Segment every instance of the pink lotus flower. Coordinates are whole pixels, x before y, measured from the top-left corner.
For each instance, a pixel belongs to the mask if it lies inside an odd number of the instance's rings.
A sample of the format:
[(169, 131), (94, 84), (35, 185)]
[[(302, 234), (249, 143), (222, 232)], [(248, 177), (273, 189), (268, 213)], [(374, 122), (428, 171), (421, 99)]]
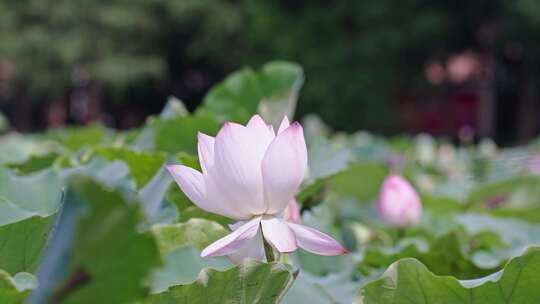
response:
[(331, 237), (314, 229), (294, 223), (300, 217), (283, 220), (285, 208), (293, 201), (297, 209), (294, 197), (306, 173), (307, 167), (307, 151), (301, 125), (296, 122), (290, 125), (288, 119), (284, 118), (276, 135), (271, 125), (267, 125), (260, 116), (254, 115), (246, 126), (229, 122), (225, 123), (215, 138), (202, 133), (198, 134), (198, 149), (202, 173), (191, 168), (181, 165), (166, 166), (184, 193), (201, 209), (237, 220), (232, 227), (233, 232), (205, 248), (201, 253), (202, 257), (227, 255), (234, 261), (238, 262), (243, 258), (248, 257), (263, 260), (263, 238), (275, 249), (282, 253), (295, 252), (299, 247), (316, 254), (325, 255), (338, 255), (346, 253), (345, 249)]
[(390, 175), (384, 181), (381, 189), (377, 206), (379, 216), (386, 222), (393, 226), (402, 227), (414, 225), (419, 221), (422, 211), (422, 207), (420, 199), (416, 191), (409, 183), (409, 182), (399, 175)]

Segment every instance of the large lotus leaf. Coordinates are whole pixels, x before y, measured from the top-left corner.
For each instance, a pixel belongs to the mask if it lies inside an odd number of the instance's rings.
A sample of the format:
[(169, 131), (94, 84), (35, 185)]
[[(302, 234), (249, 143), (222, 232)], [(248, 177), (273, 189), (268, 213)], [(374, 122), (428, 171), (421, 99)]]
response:
[(140, 150), (156, 150), (171, 153), (185, 152), (193, 154), (197, 154), (197, 132), (201, 132), (213, 136), (217, 133), (220, 125), (215, 116), (209, 113), (199, 112), (197, 114), (183, 117), (174, 117), (169, 119), (157, 118), (150, 119), (149, 123), (147, 124), (134, 144), (135, 149)]
[(59, 207), (61, 195), (62, 182), (58, 174), (51, 170), (47, 170), (27, 176), (17, 176), (8, 169), (0, 168), (0, 225), (11, 223), (34, 215), (39, 216), (48, 216), (55, 213)]
[(13, 274), (22, 271), (34, 272), (39, 264), (45, 244), (52, 226), (56, 213), (60, 205), (62, 183), (57, 174), (49, 170), (27, 176), (16, 176), (10, 170), (0, 168), (0, 268)]
[(44, 137), (58, 142), (64, 147), (72, 151), (76, 151), (85, 146), (92, 146), (111, 141), (111, 132), (101, 125), (97, 124), (93, 124), (85, 127), (72, 127), (50, 131), (44, 135)]
[[(493, 263), (491, 259), (480, 259), (474, 255), (476, 247), (489, 252), (492, 250), (498, 250), (504, 246), (496, 235), (484, 233), (476, 235), (468, 235), (459, 228), (443, 235), (433, 237), (426, 233), (422, 236), (403, 237), (399, 239), (396, 245), (392, 247), (374, 246), (370, 246), (365, 249), (365, 255), (360, 267), (372, 268), (376, 268), (386, 267), (396, 260), (403, 258), (410, 257), (418, 259), (428, 267), (435, 273), (441, 275), (452, 275), (463, 279), (477, 277), (481, 275), (486, 275), (493, 271), (495, 267), (499, 266), (500, 260)], [(474, 244), (474, 249), (470, 244)]]
[(540, 247), (531, 247), (520, 256), (513, 259), (501, 271), (480, 279), (465, 281), (460, 281), (453, 277), (435, 275), (417, 260), (409, 258), (401, 260), (391, 265), (381, 278), (365, 285), (358, 292), (355, 303), (374, 304), (426, 303), (457, 304), (462, 303), (473, 304), (477, 303), (504, 304), (526, 304), (540, 303), (540, 289), (536, 287), (540, 286)]
[(279, 303), (294, 281), (296, 274), (289, 266), (275, 263), (268, 264), (249, 260), (239, 266), (222, 272), (211, 269), (206, 269), (201, 272), (197, 281), (191, 284), (174, 286), (161, 293), (150, 296), (145, 303), (152, 304), (173, 303), (178, 304), (182, 303), (197, 304), (202, 303), (206, 304), (237, 303), (241, 304), (262, 303)]
[(164, 265), (153, 271), (150, 280), (151, 292), (156, 293), (163, 292), (172, 286), (184, 284), (191, 284), (196, 280), (199, 274), (204, 268), (208, 268), (223, 271), (233, 267), (233, 265), (226, 257), (200, 258), (200, 250), (190, 246), (184, 247), (178, 247), (167, 252), (163, 257)]
[(344, 271), (343, 273), (333, 274), (322, 277), (314, 276), (304, 271), (300, 271), (299, 275), (295, 282), (286, 295), (283, 302), (286, 304), (307, 303), (312, 304), (325, 304), (329, 303), (344, 304), (352, 303), (359, 282), (354, 280), (351, 271)]
[(258, 112), (269, 122), (276, 126), (285, 114), (292, 118), (296, 105), (298, 93), (303, 83), (303, 72), (300, 66), (289, 62), (277, 61), (265, 64), (260, 70), (254, 70), (250, 68), (244, 68), (231, 74), (222, 82), (211, 89), (204, 99), (202, 109), (214, 113), (222, 120), (233, 120), (245, 123), (249, 117)]
[(117, 148), (110, 147), (106, 148), (97, 148), (94, 153), (103, 157), (110, 161), (115, 160), (119, 160), (125, 162), (128, 166), (137, 184), (137, 188), (139, 189), (145, 186), (164, 164), (166, 157), (165, 153), (158, 152), (134, 151), (127, 148)]
[(207, 258), (200, 258), (200, 251), (208, 245), (218, 239), (226, 235), (230, 232), (220, 224), (204, 219), (193, 218), (184, 223), (170, 224), (159, 224), (152, 226), (151, 231), (156, 240), (165, 264), (154, 272), (151, 279), (152, 292), (160, 292), (174, 285), (191, 283), (195, 281), (200, 271), (204, 268), (211, 268), (219, 270), (224, 270), (233, 266), (225, 257)]
[[(71, 182), (64, 209), (53, 239), (47, 253), (46, 259), (51, 257), (44, 266), (43, 275), (39, 279), (56, 277), (60, 274), (59, 281), (53, 286), (47, 283), (43, 288), (52, 288), (48, 291), (36, 289), (36, 303), (56, 302), (69, 303), (126, 303), (136, 301), (145, 297), (149, 291), (144, 282), (151, 270), (160, 264), (158, 248), (152, 236), (148, 233), (143, 233), (137, 230), (142, 218), (137, 203), (127, 201), (119, 192), (106, 189), (94, 182), (85, 178), (74, 177)], [(63, 261), (54, 261), (58, 257), (64, 257)], [(75, 207), (78, 212), (69, 212)]]
[(42, 254), (45, 247), (48, 236), (52, 228), (54, 220), (54, 216), (43, 217), (35, 216), (20, 221), (0, 226), (0, 268), (12, 274), (20, 272), (35, 272), (41, 260)]

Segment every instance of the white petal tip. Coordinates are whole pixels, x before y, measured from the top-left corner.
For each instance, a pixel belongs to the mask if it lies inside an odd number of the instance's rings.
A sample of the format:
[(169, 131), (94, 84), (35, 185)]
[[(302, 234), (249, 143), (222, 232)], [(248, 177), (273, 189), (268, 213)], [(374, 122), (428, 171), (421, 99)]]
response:
[(211, 136), (208, 135), (199, 131), (200, 132), (197, 132), (198, 141), (199, 140), (204, 140)]
[(264, 122), (264, 119), (258, 114), (254, 114), (256, 115), (253, 115), (250, 119), (248, 123), (252, 121), (259, 120)]

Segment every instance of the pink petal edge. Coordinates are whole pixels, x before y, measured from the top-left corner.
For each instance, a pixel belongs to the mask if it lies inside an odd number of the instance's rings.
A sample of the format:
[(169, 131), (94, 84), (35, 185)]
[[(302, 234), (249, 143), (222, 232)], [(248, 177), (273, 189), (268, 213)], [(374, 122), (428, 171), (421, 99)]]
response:
[(306, 174), (307, 168), (307, 149), (303, 134), (303, 130), (299, 123), (295, 122), (284, 131), (277, 136), (268, 147), (262, 161), (262, 170), (264, 194), (265, 201), (268, 207), (267, 214), (276, 214), (282, 212), (297, 191)]
[(199, 161), (203, 172), (207, 172), (208, 168), (212, 166), (214, 162), (214, 150), (215, 138), (211, 136), (205, 134), (199, 131), (197, 135), (198, 141), (198, 147), (197, 145), (198, 151)]
[(307, 251), (320, 255), (329, 256), (344, 255), (348, 253), (346, 249), (334, 239), (328, 235), (321, 232), (313, 228), (297, 224), (291, 223), (286, 223), (291, 229), (294, 233), (299, 247)]

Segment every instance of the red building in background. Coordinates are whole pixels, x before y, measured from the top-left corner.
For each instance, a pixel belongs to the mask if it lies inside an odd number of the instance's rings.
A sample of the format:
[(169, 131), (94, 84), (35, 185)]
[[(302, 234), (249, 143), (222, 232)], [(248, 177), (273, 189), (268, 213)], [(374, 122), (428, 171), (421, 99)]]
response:
[(494, 137), (496, 133), (496, 89), (494, 77), (494, 62), (487, 56), (482, 56), (472, 51), (465, 51), (451, 56), (443, 63), (436, 61), (427, 64), (425, 70), (425, 77), (431, 87), (418, 95), (400, 96), (399, 101), (400, 125), (401, 129), (411, 132), (426, 132), (437, 135), (456, 137), (462, 135), (478, 137)]

